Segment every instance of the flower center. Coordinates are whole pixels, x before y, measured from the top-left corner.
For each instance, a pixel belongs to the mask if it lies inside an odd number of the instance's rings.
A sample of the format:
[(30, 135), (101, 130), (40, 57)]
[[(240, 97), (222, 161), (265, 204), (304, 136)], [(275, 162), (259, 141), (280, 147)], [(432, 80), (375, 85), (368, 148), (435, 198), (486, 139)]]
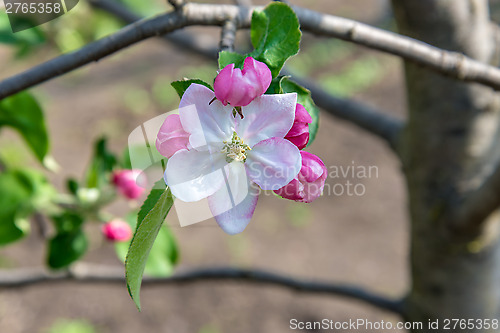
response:
[(245, 162), (247, 157), (246, 152), (252, 149), (249, 146), (243, 143), (242, 139), (240, 139), (234, 131), (231, 140), (224, 141), (224, 146), (221, 152), (226, 154), (226, 160), (229, 164), (234, 161)]

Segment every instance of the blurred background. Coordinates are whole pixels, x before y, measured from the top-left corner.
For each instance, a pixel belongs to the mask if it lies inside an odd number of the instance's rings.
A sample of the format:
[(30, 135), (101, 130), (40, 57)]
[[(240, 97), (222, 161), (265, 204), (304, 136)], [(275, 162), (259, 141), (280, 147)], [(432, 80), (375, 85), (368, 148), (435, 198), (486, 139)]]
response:
[[(227, 236), (211, 221), (184, 228), (179, 227), (174, 216), (166, 218), (178, 242), (180, 254), (177, 270), (216, 265), (267, 269), (297, 277), (357, 284), (393, 297), (403, 294), (408, 286), (406, 194), (399, 163), (386, 145), (349, 124), (322, 113), (317, 138), (308, 150), (320, 156), (331, 171), (352, 167), (378, 170), (369, 177), (354, 177), (333, 172), (327, 180), (327, 188), (333, 189), (336, 184), (362, 184), (363, 195), (340, 193), (339, 186), (311, 204), (298, 204), (272, 196), (261, 196), (254, 218), (243, 233), (235, 236)], [(141, 292), (143, 311), (138, 313), (124, 285), (101, 285), (66, 283), (0, 290), (0, 331), (8, 333), (124, 333), (139, 332), (222, 333), (289, 332), (289, 320), (312, 321), (328, 318), (338, 321), (361, 318), (373, 321), (399, 321), (397, 317), (358, 302), (337, 297), (301, 294), (276, 287), (210, 281), (182, 286), (145, 286)], [(124, 51), (32, 89), (44, 108), (51, 140), (52, 155), (61, 167), (57, 173), (43, 171), (58, 188), (64, 189), (66, 177), (82, 177), (92, 153), (92, 142), (104, 134), (113, 150), (121, 151), (126, 147), (128, 134), (143, 122), (178, 107), (178, 96), (169, 83), (174, 80), (195, 77), (211, 82), (216, 74), (216, 63), (173, 44), (151, 38)], [(400, 59), (340, 41), (315, 37), (305, 32), (299, 54), (287, 62), (289, 72), (311, 79), (333, 95), (360, 100), (403, 119), (405, 108), (404, 81)], [(75, 49), (119, 29), (123, 24), (112, 16), (92, 7), (84, 0), (80, 0), (78, 6), (62, 17), (31, 31), (19, 32), (19, 41), (10, 45), (0, 44), (0, 78), (5, 78), (58, 55)], [(390, 30), (395, 29), (389, 2), (384, 0), (291, 0), (292, 4), (356, 20)], [(43, 266), (45, 259), (45, 242), (35, 230), (23, 241), (0, 248), (0, 268)], [(0, 156), (14, 164), (39, 167), (16, 132), (3, 128), (0, 137)], [(112, 245), (102, 239), (98, 224), (87, 224), (86, 230), (90, 236), (90, 248), (83, 261), (118, 266), (122, 263), (117, 259)], [(122, 0), (124, 4), (144, 17), (171, 9), (165, 1)], [(213, 27), (184, 29), (215, 48), (219, 44), (220, 29)], [(239, 31), (236, 48), (244, 51), (248, 38), (248, 31)], [(113, 214), (120, 215), (128, 208), (123, 201), (112, 207)], [(8, 29), (3, 16), (1, 29)], [(213, 3), (232, 3), (232, 1), (206, 1)], [(253, 4), (266, 4), (265, 0)]]

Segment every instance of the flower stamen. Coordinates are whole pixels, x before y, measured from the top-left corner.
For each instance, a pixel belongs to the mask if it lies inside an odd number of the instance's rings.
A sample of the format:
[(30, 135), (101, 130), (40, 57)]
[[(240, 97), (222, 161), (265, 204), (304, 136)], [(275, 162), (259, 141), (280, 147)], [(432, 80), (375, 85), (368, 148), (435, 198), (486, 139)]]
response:
[(224, 146), (221, 152), (226, 154), (226, 160), (229, 164), (234, 161), (245, 162), (247, 157), (247, 151), (249, 151), (252, 149), (247, 145), (245, 144), (241, 138), (239, 138), (235, 131), (232, 136), (231, 141), (224, 141)]

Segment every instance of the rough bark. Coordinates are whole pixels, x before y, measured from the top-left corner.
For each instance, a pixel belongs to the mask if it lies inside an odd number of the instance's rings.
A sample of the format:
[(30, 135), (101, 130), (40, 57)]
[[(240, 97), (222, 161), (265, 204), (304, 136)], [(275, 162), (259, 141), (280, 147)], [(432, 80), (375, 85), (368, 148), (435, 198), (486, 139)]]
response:
[[(499, 113), (498, 94), (486, 87), (462, 82), (447, 78), (408, 62), (405, 66), (408, 100), (409, 117), (399, 149), (402, 157), (409, 194), (411, 225), (411, 253), (412, 287), (406, 303), (406, 320), (411, 321), (422, 321), (425, 329), (428, 319), (439, 320), (439, 330), (432, 332), (450, 332), (443, 327), (445, 319), (498, 319), (500, 312), (500, 244), (497, 230), (498, 224), (494, 214), (479, 223), (467, 223), (474, 228), (458, 229), (455, 225), (454, 216), (469, 192), (477, 188), (492, 170), (500, 155), (499, 134)], [(399, 32), (451, 51), (461, 52), (470, 57), (486, 63), (493, 61), (495, 50), (493, 31), (489, 22), (488, 5), (487, 0), (392, 0)], [(473, 329), (460, 327), (450, 330), (456, 332), (496, 332), (500, 329), (481, 330), (475, 324)]]

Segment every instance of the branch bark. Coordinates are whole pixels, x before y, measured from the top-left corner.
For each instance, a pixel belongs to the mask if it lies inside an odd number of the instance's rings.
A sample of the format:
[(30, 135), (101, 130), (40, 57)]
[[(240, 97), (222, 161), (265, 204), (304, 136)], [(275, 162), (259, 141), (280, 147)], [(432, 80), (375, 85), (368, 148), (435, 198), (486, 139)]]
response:
[[(158, 278), (144, 277), (142, 286), (155, 285), (178, 285), (209, 281), (228, 281), (243, 282), (251, 284), (261, 284), (281, 287), (300, 292), (344, 297), (362, 302), (396, 314), (403, 315), (402, 300), (393, 300), (365, 290), (356, 286), (344, 284), (335, 284), (327, 282), (309, 281), (291, 278), (287, 276), (261, 270), (256, 270), (222, 267), (216, 268), (197, 269), (178, 273), (170, 277)], [(19, 288), (44, 283), (74, 282), (79, 283), (125, 283), (123, 267), (112, 267), (82, 263), (78, 263), (69, 270), (62, 272), (51, 272), (44, 269), (38, 269), (32, 268), (28, 269), (0, 270), (0, 288)]]
[[(0, 82), (0, 99), (8, 96), (107, 56), (117, 51), (147, 38), (164, 34), (191, 25), (214, 25), (221, 26), (228, 18), (235, 17), (238, 28), (249, 28), (252, 10), (261, 8), (230, 5), (217, 5), (188, 3), (176, 11), (132, 24), (109, 36), (89, 44), (74, 52), (63, 55)], [(320, 35), (338, 38), (381, 51), (402, 57), (407, 60), (427, 67), (437, 72), (463, 81), (478, 82), (496, 89), (500, 89), (500, 70), (455, 52), (445, 51), (414, 39), (376, 28), (351, 20), (321, 13), (299, 7), (292, 6), (300, 21), (303, 30)]]
[(477, 189), (468, 194), (457, 210), (455, 215), (451, 219), (453, 223), (452, 227), (461, 233), (477, 232), (484, 223), (488, 221), (488, 217), (500, 207), (500, 165), (497, 165), (489, 177), (487, 177)]
[[(318, 106), (331, 115), (348, 121), (373, 134), (382, 138), (396, 151), (397, 141), (400, 132), (403, 127), (403, 122), (385, 114), (381, 111), (359, 102), (353, 100), (340, 98), (333, 96), (325, 91), (320, 87), (308, 80), (292, 75), (296, 82), (308, 88), (311, 92), (313, 98)], [(196, 39), (189, 33), (183, 31), (180, 31), (161, 37), (169, 43), (174, 43), (183, 47), (188, 50), (204, 56), (209, 59), (213, 60), (217, 58), (218, 50), (212, 46), (203, 44), (201, 39)], [(129, 24), (141, 19), (122, 5), (112, 0), (91, 0), (90, 3), (95, 7), (103, 10), (119, 18)], [(286, 75), (291, 75), (286, 69), (283, 69), (281, 74)]]

